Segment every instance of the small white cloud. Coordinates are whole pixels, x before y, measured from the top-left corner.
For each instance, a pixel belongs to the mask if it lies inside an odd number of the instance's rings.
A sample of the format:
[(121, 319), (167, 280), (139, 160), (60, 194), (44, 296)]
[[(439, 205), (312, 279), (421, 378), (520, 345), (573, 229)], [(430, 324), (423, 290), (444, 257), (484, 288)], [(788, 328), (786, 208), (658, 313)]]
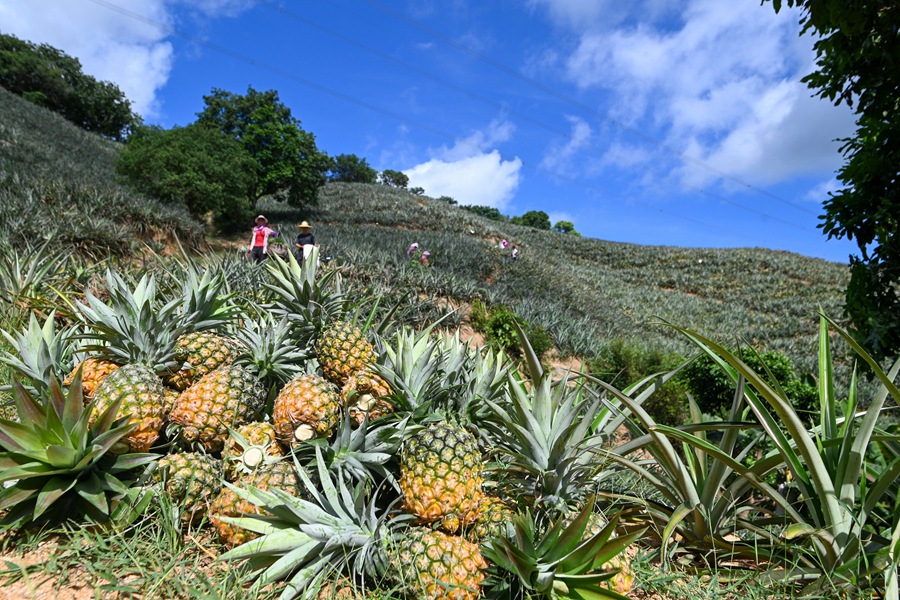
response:
[(491, 121), (486, 129), (473, 131), (467, 138), (458, 139), (451, 148), (444, 146), (433, 152), (433, 156), (447, 162), (457, 161), (461, 159), (479, 155), (503, 142), (508, 141), (511, 137), (515, 129), (514, 124), (503, 118), (498, 118)]
[(836, 178), (833, 178), (828, 180), (824, 181), (810, 189), (804, 196), (804, 200), (820, 204), (824, 202), (829, 198), (830, 194), (836, 192), (844, 187), (844, 184)]
[(433, 197), (446, 196), (452, 197), (461, 204), (481, 205), (503, 208), (513, 196), (520, 183), (522, 162), (518, 157), (505, 162), (497, 149), (488, 153), (478, 154), (450, 162), (435, 158), (403, 172), (409, 177), (409, 187), (423, 187), (426, 194)]
[(590, 126), (585, 120), (575, 116), (565, 116), (571, 127), (571, 132), (565, 143), (555, 144), (550, 147), (541, 161), (540, 166), (554, 173), (565, 174), (572, 171), (572, 163), (578, 153), (592, 144), (592, 130)]

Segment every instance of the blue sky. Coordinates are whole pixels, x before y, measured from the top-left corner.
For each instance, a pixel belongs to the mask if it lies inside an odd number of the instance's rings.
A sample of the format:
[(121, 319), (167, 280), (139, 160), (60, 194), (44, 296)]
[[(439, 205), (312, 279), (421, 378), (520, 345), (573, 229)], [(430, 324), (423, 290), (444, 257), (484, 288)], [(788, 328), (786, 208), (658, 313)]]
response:
[(845, 262), (855, 246), (846, 240), (827, 240), (817, 227), (822, 204), (842, 162), (835, 139), (852, 135), (854, 118), (849, 109), (816, 99), (799, 79), (815, 67), (811, 39), (799, 36), (799, 12), (787, 10), (778, 15), (757, 0), (253, 0), (0, 0), (0, 31), (55, 46), (80, 59), (87, 72), (120, 85), (147, 122), (169, 127), (191, 123), (214, 86), (234, 92), (275, 89), (324, 152), (364, 156), (374, 168), (402, 170), (431, 196), (449, 195), (462, 204), (493, 205), (509, 216), (542, 209), (553, 221), (570, 220), (583, 235), (614, 241), (697, 247), (765, 247)]

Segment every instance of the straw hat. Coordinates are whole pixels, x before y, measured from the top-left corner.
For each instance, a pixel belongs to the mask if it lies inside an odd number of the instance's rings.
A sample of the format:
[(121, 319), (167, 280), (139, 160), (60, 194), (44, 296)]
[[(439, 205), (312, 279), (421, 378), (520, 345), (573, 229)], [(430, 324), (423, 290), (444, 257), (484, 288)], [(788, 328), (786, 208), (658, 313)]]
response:
[(261, 220), (266, 223), (268, 222), (268, 220), (264, 215), (260, 215), (256, 217), (255, 222), (259, 222)]
[(308, 230), (312, 229), (312, 227), (308, 222), (304, 220), (298, 226), (297, 224), (297, 229), (300, 230)]

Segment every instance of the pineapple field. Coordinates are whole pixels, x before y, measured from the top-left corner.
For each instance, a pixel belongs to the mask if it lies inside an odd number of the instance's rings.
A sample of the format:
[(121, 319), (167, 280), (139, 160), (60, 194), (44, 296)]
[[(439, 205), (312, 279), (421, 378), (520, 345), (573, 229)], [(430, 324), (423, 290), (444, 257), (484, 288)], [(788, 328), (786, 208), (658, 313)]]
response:
[[(245, 259), (245, 240), (203, 239), (204, 228), (173, 208), (131, 196), (105, 171), (116, 149), (76, 134), (0, 94), (23, 117), (0, 128), (5, 201), (0, 226), (8, 235), (0, 263), (0, 358), (4, 405), (0, 425), (0, 598), (285, 598), (455, 599), (898, 598), (900, 445), (895, 422), (900, 364), (884, 367), (865, 354), (839, 320), (844, 266), (762, 249), (718, 250), (643, 247), (573, 237), (486, 220), (449, 204), (382, 186), (331, 183), (320, 191), (319, 205), (302, 213), (271, 202), (260, 207), (286, 239), (301, 220), (312, 221), (321, 244), (304, 262), (289, 254), (256, 264)], [(727, 380), (720, 413), (706, 414), (678, 381), (703, 359)], [(771, 349), (789, 357), (815, 397), (814, 410), (800, 409), (788, 387), (761, 358)], [(643, 358), (658, 350), (666, 358), (625, 374), (596, 368), (607, 349), (626, 347)], [(660, 417), (659, 405), (683, 402), (687, 416), (674, 423)], [(515, 261), (496, 246), (504, 237), (523, 250)], [(80, 172), (77, 154), (90, 157), (94, 174)], [(31, 128), (77, 144), (66, 149)]]

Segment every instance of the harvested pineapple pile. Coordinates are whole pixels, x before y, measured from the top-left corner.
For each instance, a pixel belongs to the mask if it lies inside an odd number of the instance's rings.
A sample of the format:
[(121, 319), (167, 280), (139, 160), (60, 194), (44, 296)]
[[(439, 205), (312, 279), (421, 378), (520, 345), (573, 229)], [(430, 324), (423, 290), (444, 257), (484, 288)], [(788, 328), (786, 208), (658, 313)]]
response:
[(121, 524), (158, 510), (175, 510), (184, 527), (213, 527), (226, 550), (221, 560), (248, 561), (255, 586), (281, 582), (285, 597), (311, 597), (340, 578), (362, 588), (400, 589), (411, 598), (476, 598), (487, 592), (520, 596), (525, 592), (563, 597), (622, 597), (632, 586), (625, 550), (642, 532), (617, 535), (618, 517), (606, 520), (592, 493), (600, 463), (597, 453), (621, 421), (609, 420), (598, 394), (587, 394), (582, 381), (553, 384), (526, 343), (526, 378), (500, 353), (470, 347), (455, 336), (392, 326), (389, 313), (376, 325), (374, 309), (366, 315), (342, 287), (338, 270), (317, 271), (315, 252), (304, 265), (272, 258), (264, 268), (261, 290), (237, 290), (227, 274), (187, 265), (177, 288), (161, 292), (153, 275), (145, 275), (132, 288), (120, 274), (108, 272), (103, 292), (73, 301), (68, 326), (58, 331), (56, 314), (17, 335), (6, 333), (18, 351), (3, 359), (17, 371), (16, 402), (19, 420), (0, 422), (0, 442), (5, 449), (0, 480), (7, 482), (0, 499), (7, 523), (22, 528), (45, 522), (90, 519)]

